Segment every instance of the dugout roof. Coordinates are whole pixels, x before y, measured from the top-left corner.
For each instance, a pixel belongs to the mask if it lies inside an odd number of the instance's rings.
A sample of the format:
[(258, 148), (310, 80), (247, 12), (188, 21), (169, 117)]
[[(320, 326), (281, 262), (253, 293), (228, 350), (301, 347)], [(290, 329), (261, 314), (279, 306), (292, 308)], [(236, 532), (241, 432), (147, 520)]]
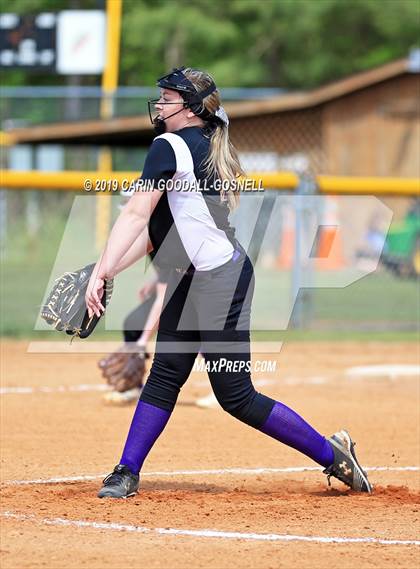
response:
[[(14, 144), (83, 144), (94, 145), (139, 146), (149, 145), (155, 136), (148, 116), (144, 115), (128, 117), (119, 117), (106, 120), (94, 120), (49, 124), (8, 130), (8, 140)], [(410, 57), (398, 60), (368, 71), (358, 73), (343, 79), (310, 91), (285, 94), (264, 100), (229, 103), (224, 105), (232, 122), (245, 118), (281, 113), (320, 106), (330, 101), (408, 73), (416, 73), (420, 72), (419, 58), (417, 54), (417, 58)]]

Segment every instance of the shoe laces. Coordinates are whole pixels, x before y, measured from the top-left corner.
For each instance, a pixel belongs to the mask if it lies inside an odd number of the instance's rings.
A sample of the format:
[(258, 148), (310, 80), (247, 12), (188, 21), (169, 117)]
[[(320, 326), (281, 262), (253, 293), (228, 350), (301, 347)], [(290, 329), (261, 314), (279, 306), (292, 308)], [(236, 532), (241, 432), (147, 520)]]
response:
[(338, 470), (334, 468), (333, 464), (322, 472), (327, 475), (327, 480), (328, 484), (331, 488), (331, 483), (330, 479), (332, 476), (336, 478), (348, 486), (351, 487), (349, 480), (344, 477)]
[[(331, 486), (331, 482), (330, 479), (332, 476), (336, 476), (335, 470), (334, 468), (334, 464), (331, 465), (323, 470), (323, 473), (327, 475), (327, 478), (328, 486)], [(337, 477), (338, 479), (338, 476)]]
[[(331, 482), (330, 479), (332, 476), (336, 478), (345, 484), (350, 487), (352, 487), (352, 485), (349, 481), (349, 479), (344, 476), (338, 468), (336, 468), (336, 464), (335, 462), (332, 464), (323, 471), (323, 473), (327, 475), (327, 478), (328, 486), (331, 486)], [(353, 447), (355, 447), (357, 443), (353, 442)], [(349, 453), (352, 454), (351, 449), (349, 449)]]
[(127, 473), (127, 470), (125, 466), (121, 465), (117, 465), (114, 469), (114, 471), (108, 475), (107, 475), (103, 481), (104, 486), (105, 485), (112, 485), (121, 483), (123, 481), (124, 477)]

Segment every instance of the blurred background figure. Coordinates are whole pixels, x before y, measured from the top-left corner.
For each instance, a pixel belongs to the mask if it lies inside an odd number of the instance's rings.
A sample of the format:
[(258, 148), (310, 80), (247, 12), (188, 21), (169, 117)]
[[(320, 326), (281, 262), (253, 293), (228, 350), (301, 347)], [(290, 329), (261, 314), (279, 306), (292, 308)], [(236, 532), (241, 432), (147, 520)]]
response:
[(137, 402), (141, 392), (146, 371), (146, 360), (150, 357), (146, 350), (147, 345), (157, 328), (163, 304), (167, 283), (167, 270), (157, 269), (155, 264), (156, 276), (141, 287), (138, 293), (141, 304), (126, 317), (123, 326), (124, 343), (117, 351), (106, 358), (99, 360), (98, 364), (104, 378), (112, 390), (103, 395), (104, 403), (112, 405), (124, 405)]
[(357, 261), (357, 266), (362, 270), (375, 270), (383, 250), (387, 232), (389, 226), (381, 211), (377, 212), (373, 212), (368, 222), (368, 226), (365, 234), (363, 240), (361, 247), (357, 249), (356, 253)]
[(410, 277), (417, 279), (420, 275), (420, 198), (415, 198), (412, 202), (403, 218), (393, 225), (387, 235), (382, 260), (383, 265), (388, 268), (399, 277), (404, 278)]

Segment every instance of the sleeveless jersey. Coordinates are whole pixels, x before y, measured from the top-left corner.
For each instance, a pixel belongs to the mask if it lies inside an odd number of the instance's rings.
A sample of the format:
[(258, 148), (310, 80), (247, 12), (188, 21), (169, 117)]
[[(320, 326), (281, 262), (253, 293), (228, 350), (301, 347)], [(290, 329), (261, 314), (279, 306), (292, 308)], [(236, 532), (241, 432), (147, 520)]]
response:
[(227, 203), (221, 201), (219, 191), (213, 187), (215, 180), (207, 177), (204, 170), (204, 163), (208, 154), (210, 141), (201, 127), (188, 127), (173, 133), (166, 133), (155, 138), (147, 156), (141, 179), (145, 181), (153, 181), (155, 187), (162, 188), (163, 193), (149, 221), (149, 234), (153, 247), (151, 255), (160, 267), (188, 269), (192, 267), (196, 270), (203, 271), (214, 269), (229, 261), (232, 257), (236, 243), (234, 231), (229, 222), (229, 209)]

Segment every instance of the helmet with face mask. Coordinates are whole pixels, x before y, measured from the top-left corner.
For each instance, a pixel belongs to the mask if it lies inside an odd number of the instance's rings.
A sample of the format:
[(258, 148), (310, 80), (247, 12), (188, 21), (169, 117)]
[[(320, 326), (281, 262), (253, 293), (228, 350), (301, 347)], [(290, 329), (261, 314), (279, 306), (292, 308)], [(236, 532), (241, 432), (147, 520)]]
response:
[[(186, 67), (181, 67), (173, 70), (172, 72), (158, 79), (157, 86), (161, 88), (176, 91), (181, 95), (184, 102), (183, 108), (171, 114), (165, 119), (160, 118), (159, 115), (153, 116), (154, 106), (158, 103), (159, 99), (150, 100), (148, 103), (149, 116), (152, 123), (157, 134), (163, 134), (166, 130), (165, 120), (181, 112), (187, 107), (197, 116), (207, 122), (223, 124), (227, 126), (228, 122), (227, 116), (223, 108), (219, 107), (215, 114), (208, 111), (204, 105), (203, 100), (217, 89), (215, 84), (212, 80), (210, 85), (202, 91), (198, 92), (196, 88), (183, 72)], [(175, 104), (171, 102), (161, 102), (160, 105)]]

